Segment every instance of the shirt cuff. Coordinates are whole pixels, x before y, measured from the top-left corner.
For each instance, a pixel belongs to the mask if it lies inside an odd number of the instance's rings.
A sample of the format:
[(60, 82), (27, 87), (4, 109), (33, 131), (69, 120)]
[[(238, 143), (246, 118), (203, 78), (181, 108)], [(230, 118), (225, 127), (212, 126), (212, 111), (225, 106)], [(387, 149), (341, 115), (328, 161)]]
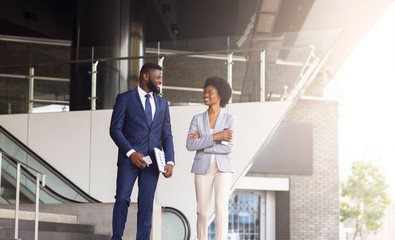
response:
[(165, 164), (170, 164), (174, 166), (176, 164), (172, 161), (169, 161)]
[(137, 152), (133, 149), (129, 150), (126, 154), (129, 159), (130, 155), (134, 153), (135, 152)]

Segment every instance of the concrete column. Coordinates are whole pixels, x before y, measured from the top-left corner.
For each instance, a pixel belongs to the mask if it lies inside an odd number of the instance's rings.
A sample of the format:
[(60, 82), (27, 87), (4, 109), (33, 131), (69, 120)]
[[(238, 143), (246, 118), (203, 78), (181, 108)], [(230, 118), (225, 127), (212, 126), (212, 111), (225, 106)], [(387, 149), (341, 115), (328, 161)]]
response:
[(275, 211), (276, 207), (275, 196), (275, 192), (273, 191), (267, 191), (266, 194), (266, 240), (275, 240), (276, 238), (276, 215)]

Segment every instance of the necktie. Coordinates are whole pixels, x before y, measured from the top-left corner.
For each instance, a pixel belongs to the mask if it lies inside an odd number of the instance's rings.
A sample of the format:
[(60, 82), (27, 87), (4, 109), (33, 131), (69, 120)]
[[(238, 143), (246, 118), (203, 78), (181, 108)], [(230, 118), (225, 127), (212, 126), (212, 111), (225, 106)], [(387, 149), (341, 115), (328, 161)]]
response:
[(150, 94), (146, 94), (145, 97), (146, 97), (145, 106), (145, 113), (148, 124), (148, 126), (151, 126), (152, 120), (152, 110), (150, 102), (150, 96), (151, 98)]

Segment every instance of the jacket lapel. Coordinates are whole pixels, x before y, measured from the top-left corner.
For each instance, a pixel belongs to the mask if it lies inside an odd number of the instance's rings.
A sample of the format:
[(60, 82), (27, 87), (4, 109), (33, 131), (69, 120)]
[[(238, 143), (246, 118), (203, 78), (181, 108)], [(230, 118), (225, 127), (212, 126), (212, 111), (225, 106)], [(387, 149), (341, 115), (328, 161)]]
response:
[(221, 108), (214, 127), (214, 133), (221, 132), (223, 129), (223, 122), (222, 124), (224, 117), (224, 113), (222, 109), (223, 108)]
[(203, 129), (206, 135), (211, 135), (209, 118), (208, 115), (208, 110), (207, 110), (204, 115), (203, 119), (204, 123), (203, 125)]
[(131, 92), (132, 94), (132, 99), (137, 109), (137, 110), (144, 120), (147, 126), (149, 127), (148, 124), (143, 107), (138, 92), (137, 88), (136, 88)]
[[(222, 126), (223, 127), (224, 113), (222, 109), (222, 107), (215, 123), (213, 133), (221, 132), (223, 130)], [(207, 110), (204, 115), (204, 125), (205, 131), (207, 135), (211, 135), (211, 131), (209, 119), (208, 114), (208, 110)]]

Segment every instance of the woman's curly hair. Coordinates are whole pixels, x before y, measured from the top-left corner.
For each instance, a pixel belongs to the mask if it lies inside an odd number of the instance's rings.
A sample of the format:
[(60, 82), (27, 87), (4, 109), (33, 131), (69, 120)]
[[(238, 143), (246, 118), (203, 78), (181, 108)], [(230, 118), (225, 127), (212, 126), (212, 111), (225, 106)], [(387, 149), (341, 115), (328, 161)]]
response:
[(210, 77), (208, 78), (207, 78), (204, 84), (203, 90), (205, 90), (207, 86), (211, 85), (211, 86), (215, 87), (221, 100), (220, 101), (220, 105), (223, 109), (225, 107), (232, 95), (232, 89), (228, 83), (227, 81), (220, 77)]

